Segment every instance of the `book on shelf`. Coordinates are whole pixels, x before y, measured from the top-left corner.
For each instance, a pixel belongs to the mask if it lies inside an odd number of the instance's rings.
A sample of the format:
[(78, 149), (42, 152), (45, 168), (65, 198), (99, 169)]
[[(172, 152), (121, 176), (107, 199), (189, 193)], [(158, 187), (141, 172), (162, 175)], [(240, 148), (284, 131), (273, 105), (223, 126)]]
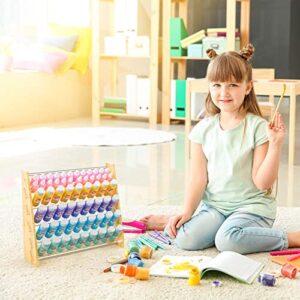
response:
[(191, 44), (197, 43), (201, 42), (204, 37), (206, 36), (205, 31), (204, 29), (201, 30), (185, 38), (180, 41), (181, 47), (185, 49)]
[[(208, 32), (207, 35), (209, 37), (225, 37), (227, 36), (227, 32), (219, 31), (221, 32)], [(235, 37), (240, 37), (240, 35), (241, 37), (240, 32), (235, 32)]]
[(155, 276), (173, 277), (182, 278), (188, 278), (190, 270), (195, 267), (197, 267), (201, 273), (201, 277), (212, 271), (217, 271), (228, 275), (242, 282), (251, 284), (259, 274), (265, 265), (244, 255), (230, 251), (225, 251), (218, 254), (216, 257), (212, 258), (205, 256), (176, 256), (166, 255), (164, 256), (150, 268), (150, 275)]
[[(221, 32), (225, 32), (225, 33), (227, 32), (227, 28), (207, 28), (206, 31), (207, 35), (209, 33)], [(237, 32), (239, 31), (237, 27), (235, 30)]]

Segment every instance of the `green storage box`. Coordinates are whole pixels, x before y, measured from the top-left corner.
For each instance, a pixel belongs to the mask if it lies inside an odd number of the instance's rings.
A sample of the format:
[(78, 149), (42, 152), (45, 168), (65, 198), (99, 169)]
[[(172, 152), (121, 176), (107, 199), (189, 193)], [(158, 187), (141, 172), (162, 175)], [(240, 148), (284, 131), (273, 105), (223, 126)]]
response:
[(186, 56), (187, 54), (187, 50), (182, 48), (181, 45), (180, 41), (188, 36), (188, 34), (183, 21), (182, 18), (171, 18), (170, 21), (170, 54), (172, 57), (177, 56)]
[(185, 111), (186, 93), (186, 80), (176, 80), (176, 111), (175, 116), (178, 117), (185, 117)]

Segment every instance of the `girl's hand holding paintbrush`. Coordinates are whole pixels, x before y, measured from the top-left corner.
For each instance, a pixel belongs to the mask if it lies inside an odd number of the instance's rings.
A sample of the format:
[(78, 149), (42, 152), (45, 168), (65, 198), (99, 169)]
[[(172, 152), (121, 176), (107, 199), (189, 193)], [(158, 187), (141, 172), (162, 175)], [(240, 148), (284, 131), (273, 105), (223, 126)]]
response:
[(267, 130), (268, 137), (269, 139), (269, 143), (275, 145), (281, 145), (283, 141), (286, 132), (286, 128), (285, 125), (283, 121), (282, 115), (277, 112), (276, 113), (273, 122), (269, 122)]
[(281, 114), (278, 113), (278, 110), (286, 90), (286, 84), (284, 84), (283, 87), (283, 91), (276, 108), (271, 120), (268, 125), (267, 134), (268, 132), (269, 142), (272, 144), (277, 144), (281, 145), (283, 141), (286, 132), (286, 128), (282, 118)]

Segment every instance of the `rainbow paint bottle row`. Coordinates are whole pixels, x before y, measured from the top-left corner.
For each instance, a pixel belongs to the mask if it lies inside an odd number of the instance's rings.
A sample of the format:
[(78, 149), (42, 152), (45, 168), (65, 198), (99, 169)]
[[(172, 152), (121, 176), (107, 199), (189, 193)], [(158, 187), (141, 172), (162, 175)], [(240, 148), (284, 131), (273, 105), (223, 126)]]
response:
[(72, 250), (81, 249), (81, 248), (104, 244), (113, 242), (118, 239), (122, 229), (121, 225), (117, 225), (116, 227), (112, 226), (105, 228), (101, 228), (90, 230), (89, 232), (85, 231), (79, 233), (75, 233), (72, 235), (68, 235), (64, 234), (60, 236), (54, 236), (50, 239), (44, 237), (40, 242), (38, 246), (38, 252), (39, 256), (46, 256), (68, 251)]
[(118, 194), (112, 195), (114, 196), (109, 196), (90, 198), (86, 200), (80, 199), (76, 201), (72, 201), (68, 203), (62, 202), (57, 204), (51, 203), (47, 205), (40, 204), (35, 211), (34, 216), (34, 222), (37, 224), (41, 222), (42, 220), (48, 222), (53, 219), (54, 220), (67, 219), (71, 217), (86, 216), (84, 215), (100, 213), (106, 211), (114, 211), (119, 203), (119, 198)]
[(51, 186), (55, 187), (62, 186), (66, 187), (68, 184), (72, 184), (74, 186), (79, 183), (84, 184), (88, 182), (93, 183), (97, 181), (101, 183), (105, 181), (109, 182), (113, 180), (113, 176), (109, 168), (105, 167), (99, 167), (101, 168), (87, 169), (80, 169), (67, 171), (55, 172), (36, 174), (30, 178), (30, 184), (31, 192), (35, 192), (39, 187), (47, 188), (47, 187)]
[(75, 233), (78, 233), (82, 231), (88, 231), (91, 229), (105, 228), (119, 225), (119, 220), (121, 213), (119, 209), (114, 212), (111, 211), (101, 212), (100, 213), (86, 216), (76, 217), (72, 217), (69, 219), (63, 219), (60, 221), (56, 220), (49, 222), (42, 221), (37, 228), (36, 233), (36, 238), (38, 241), (44, 238), (51, 238), (54, 236), (62, 236), (63, 234), (68, 235)]
[(55, 186), (51, 185), (47, 186), (37, 186), (37, 188), (31, 189), (32, 193), (32, 203), (34, 207), (36, 207), (41, 204), (46, 205), (50, 203), (56, 204), (60, 202), (65, 202), (74, 201), (78, 199), (83, 199), (96, 197), (103, 196), (109, 193), (111, 194), (113, 190), (115, 190), (117, 186), (117, 182), (115, 178), (109, 181), (105, 180), (101, 182), (99, 181), (82, 183), (78, 182), (74, 184), (70, 183), (65, 186), (61, 185)]

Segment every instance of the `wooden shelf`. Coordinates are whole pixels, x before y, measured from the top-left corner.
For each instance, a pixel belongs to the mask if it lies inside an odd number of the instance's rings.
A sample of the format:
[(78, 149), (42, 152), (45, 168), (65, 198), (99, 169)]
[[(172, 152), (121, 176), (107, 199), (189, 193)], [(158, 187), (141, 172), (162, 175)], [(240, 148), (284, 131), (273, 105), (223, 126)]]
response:
[(127, 119), (140, 120), (149, 120), (149, 117), (142, 116), (129, 114), (125, 113), (121, 113), (105, 112), (100, 112), (100, 116), (114, 117), (119, 118)]
[[(160, 4), (161, 0), (151, 0), (149, 5), (150, 31), (149, 37), (150, 41), (150, 55), (145, 56), (119, 55), (112, 55), (104, 53), (104, 39), (105, 35), (114, 35), (112, 25), (110, 18), (114, 19), (114, 10), (115, 0), (92, 0), (91, 12), (92, 16), (92, 76), (92, 111), (93, 123), (97, 125), (101, 116), (111, 116), (123, 118), (124, 114), (120, 113), (103, 113), (99, 111), (103, 105), (104, 93), (107, 93), (108, 88), (111, 95), (116, 95), (121, 91), (118, 91), (120, 85), (124, 89), (122, 84), (119, 85), (120, 73), (119, 60), (124, 59), (136, 59), (138, 64), (142, 63), (147, 65), (149, 70), (147, 74), (150, 81), (150, 103), (147, 105), (150, 107), (149, 116), (144, 117), (132, 115), (126, 115), (126, 118), (131, 118), (135, 120), (148, 120), (150, 124), (155, 124), (159, 122), (161, 118), (158, 97), (158, 77), (160, 57), (159, 56), (159, 34)], [(130, 74), (123, 68), (121, 74)], [(132, 74), (136, 74), (135, 69), (133, 68)], [(142, 59), (146, 61), (141, 62)]]
[(133, 59), (131, 58), (135, 59), (137, 58), (146, 59), (150, 59), (150, 56), (137, 56), (121, 55), (114, 55), (104, 54), (100, 54), (99, 57), (101, 59), (120, 59), (118, 58), (123, 59), (123, 58), (126, 59)]
[(180, 57), (171, 57), (171, 61), (175, 62), (176, 61), (194, 60), (205, 60), (205, 61), (209, 60), (209, 58), (199, 57), (191, 57), (184, 56)]

